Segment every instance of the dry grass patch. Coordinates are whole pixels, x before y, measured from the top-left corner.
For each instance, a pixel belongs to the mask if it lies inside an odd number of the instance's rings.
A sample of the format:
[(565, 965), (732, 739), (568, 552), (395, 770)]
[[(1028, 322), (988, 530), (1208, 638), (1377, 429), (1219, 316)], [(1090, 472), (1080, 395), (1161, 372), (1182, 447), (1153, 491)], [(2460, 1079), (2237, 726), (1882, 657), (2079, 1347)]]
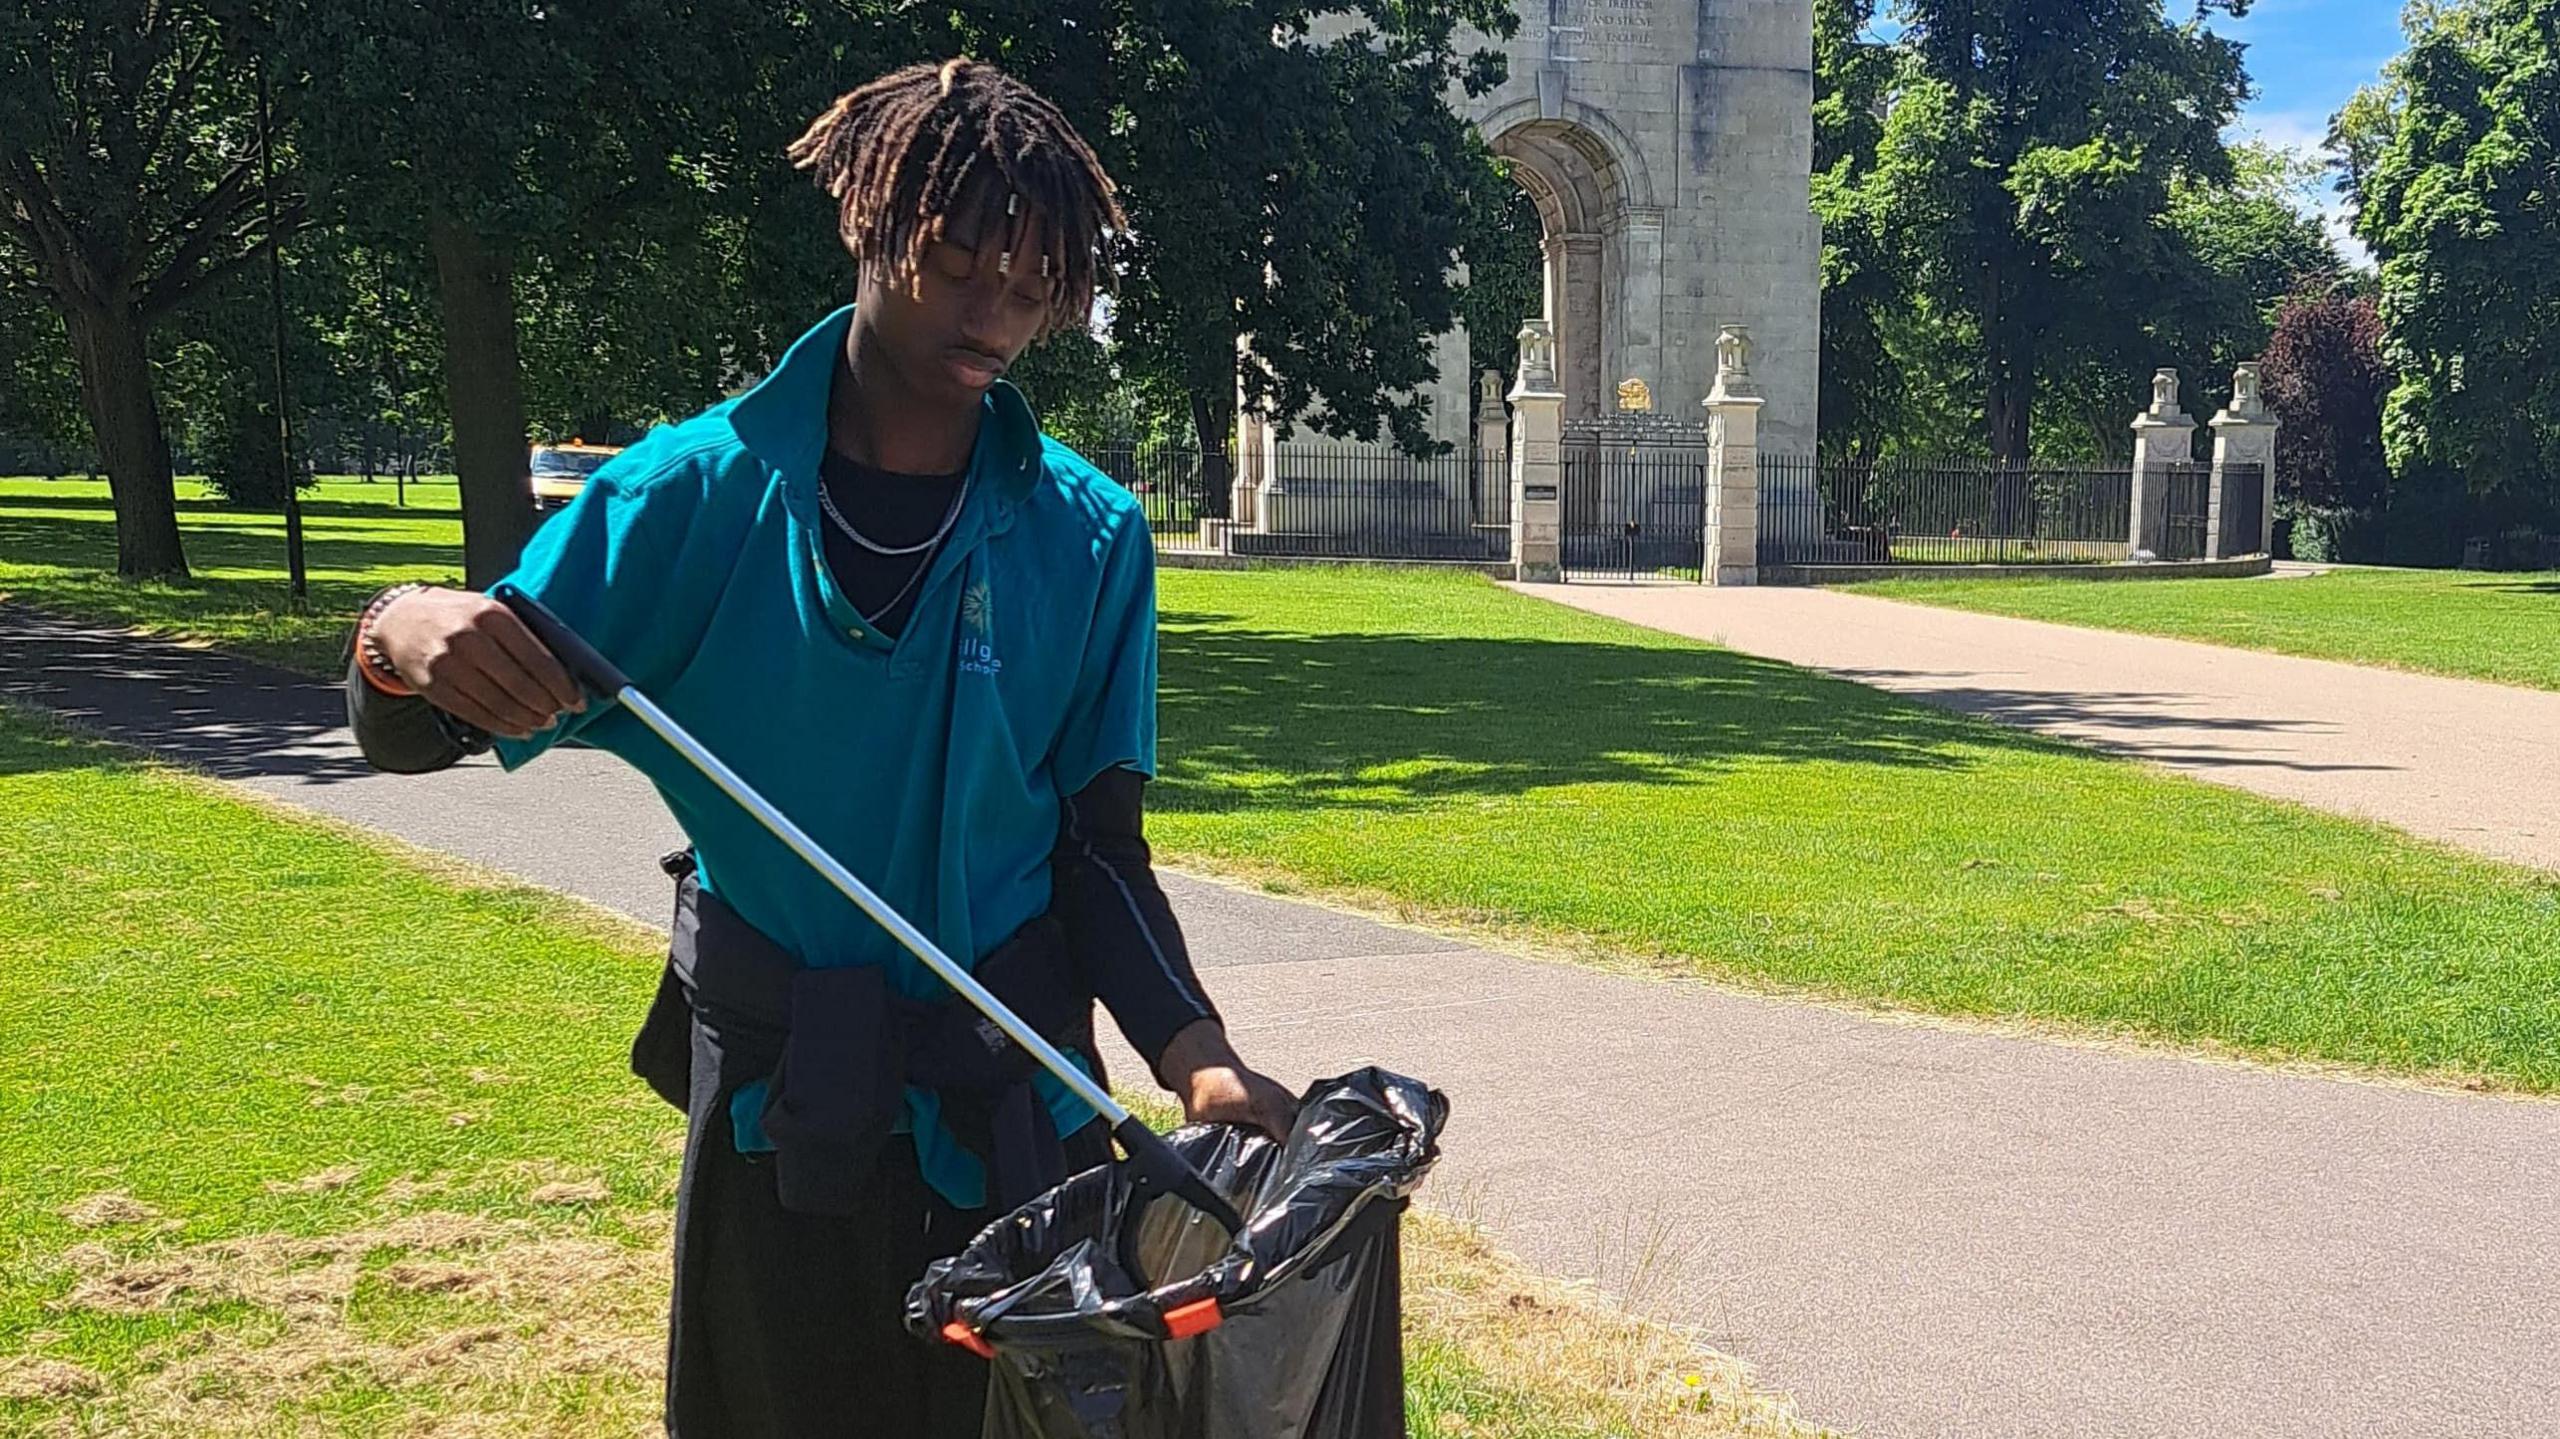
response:
[(344, 1188), (358, 1176), (360, 1171), (356, 1166), (344, 1165), (321, 1170), (290, 1181), (265, 1180), (263, 1187), (268, 1193), (282, 1195), (308, 1195), (332, 1192)]
[[(33, 1353), (0, 1361), (0, 1396), (48, 1410), (51, 1432), (186, 1436), (312, 1432), (571, 1434), (645, 1433), (656, 1412), (666, 1277), (662, 1224), (641, 1223), (638, 1243), (571, 1230), (563, 1223), (434, 1211), (381, 1217), (353, 1229), (318, 1235), (257, 1234), (181, 1246), (121, 1250), (95, 1241), (72, 1246), (57, 1258), (71, 1284), (54, 1306), (69, 1318), (154, 1316), (177, 1321), (175, 1337), (143, 1345), (129, 1366), (107, 1374)], [(344, 1430), (323, 1415), (353, 1415)]]
[[(1405, 1239), (1405, 1322), (1419, 1385), (1454, 1389), (1439, 1404), (1417, 1405), (1416, 1436), (1466, 1436), (1470, 1439), (1556, 1439), (1560, 1436), (1625, 1436), (1629, 1439), (1811, 1439), (1832, 1433), (1797, 1418), (1790, 1400), (1755, 1388), (1743, 1362), (1708, 1349), (1693, 1331), (1628, 1315), (1583, 1286), (1542, 1278), (1495, 1249), (1474, 1226), (1418, 1209), (1408, 1216)], [(1434, 1349), (1454, 1355), (1455, 1364), (1435, 1364)]]
[(88, 1229), (144, 1223), (160, 1217), (157, 1210), (136, 1200), (130, 1195), (121, 1191), (109, 1191), (88, 1196), (64, 1208), (60, 1217), (75, 1227)]
[[(636, 1240), (585, 1233), (570, 1216), (509, 1220), (442, 1210), (380, 1216), (354, 1228), (318, 1235), (257, 1234), (185, 1245), (77, 1243), (56, 1258), (71, 1283), (53, 1307), (66, 1316), (194, 1318), (108, 1373), (34, 1352), (0, 1360), (0, 1397), (43, 1423), (31, 1433), (202, 1436), (290, 1433), (585, 1435), (648, 1432), (656, 1412), (664, 1321), (667, 1217), (656, 1211), (612, 1215)], [(1625, 1436), (1629, 1439), (1807, 1439), (1820, 1432), (1797, 1420), (1784, 1400), (1754, 1390), (1741, 1363), (1706, 1350), (1689, 1332), (1627, 1316), (1584, 1289), (1536, 1277), (1457, 1221), (1417, 1210), (1407, 1223), (1405, 1307), (1414, 1371), (1414, 1434), (1492, 1439)]]
[(69, 1399), (94, 1393), (103, 1387), (103, 1380), (94, 1372), (69, 1362), (37, 1356), (16, 1356), (0, 1361), (0, 1401), (31, 1401)]

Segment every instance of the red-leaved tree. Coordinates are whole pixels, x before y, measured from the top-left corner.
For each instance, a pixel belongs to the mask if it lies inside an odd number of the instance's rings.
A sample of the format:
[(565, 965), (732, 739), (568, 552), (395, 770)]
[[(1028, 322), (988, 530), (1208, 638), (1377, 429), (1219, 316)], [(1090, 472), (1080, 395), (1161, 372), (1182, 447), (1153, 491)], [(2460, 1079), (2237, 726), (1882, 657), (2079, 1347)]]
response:
[(2391, 481), (2381, 442), (2381, 406), (2389, 381), (2380, 350), (2382, 329), (2375, 301), (2340, 287), (2324, 287), (2292, 295), (2280, 308), (2264, 358), (2264, 383), (2269, 405), (2281, 423), (2277, 456), (2279, 491), (2306, 504), (2326, 508), (2363, 509), (2380, 505)]

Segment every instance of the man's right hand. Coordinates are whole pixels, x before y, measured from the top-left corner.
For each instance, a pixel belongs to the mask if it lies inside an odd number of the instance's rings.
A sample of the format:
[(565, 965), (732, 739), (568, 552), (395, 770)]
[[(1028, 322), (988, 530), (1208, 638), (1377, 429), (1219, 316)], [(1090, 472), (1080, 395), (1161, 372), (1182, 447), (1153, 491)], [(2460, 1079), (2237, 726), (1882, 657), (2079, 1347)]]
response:
[(373, 622), (373, 641), (403, 681), (429, 702), (468, 724), (497, 735), (521, 740), (586, 707), (584, 694), (565, 668), (502, 602), (473, 591), (431, 587), (396, 598)]

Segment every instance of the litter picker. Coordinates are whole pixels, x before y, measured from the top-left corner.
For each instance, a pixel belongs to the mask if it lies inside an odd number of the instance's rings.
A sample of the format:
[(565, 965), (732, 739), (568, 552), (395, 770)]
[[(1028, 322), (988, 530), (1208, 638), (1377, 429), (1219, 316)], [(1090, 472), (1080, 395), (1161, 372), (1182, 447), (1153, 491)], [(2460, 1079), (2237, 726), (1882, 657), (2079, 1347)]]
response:
[(1236, 1211), (1158, 1135), (1006, 1005), (685, 730), (608, 659), (537, 600), (509, 583), (493, 591), (581, 684), (623, 706), (899, 942), (940, 979), (1104, 1119), (1126, 1155), (1129, 1175), (1138, 1193), (1176, 1195), (1235, 1236), (1244, 1226)]

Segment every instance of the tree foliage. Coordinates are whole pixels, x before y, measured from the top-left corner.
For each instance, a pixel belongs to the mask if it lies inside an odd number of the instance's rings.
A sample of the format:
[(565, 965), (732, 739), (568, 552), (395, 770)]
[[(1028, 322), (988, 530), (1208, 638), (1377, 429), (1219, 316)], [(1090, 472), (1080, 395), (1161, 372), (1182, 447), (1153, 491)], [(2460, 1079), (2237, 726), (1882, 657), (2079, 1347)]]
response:
[(1222, 448), (1232, 430), (1236, 397), (1283, 422), (1306, 421), (1329, 433), (1424, 442), (1425, 388), (1436, 373), (1430, 341), (1460, 319), (1455, 269), (1475, 223), (1508, 207), (1511, 188), (1446, 97), (1499, 79), (1499, 57), (1461, 51), (1461, 26), (1507, 36), (1518, 22), (1503, 0), (1368, 0), (1342, 7), (1273, 0), (1216, 5), (1070, 0), (1034, 24), (1013, 10), (969, 11), (960, 38), (986, 47), (1067, 108), (1121, 184), (1133, 234), (1112, 318), (1115, 355), (1124, 372), (1186, 401), (1202, 447)]
[(1518, 334), (1524, 322), (1544, 312), (1542, 222), (1533, 201), (1515, 182), (1507, 187), (1474, 186), (1460, 250), (1467, 270), (1467, 283), (1459, 302), (1460, 317), (1468, 335), (1470, 373), (1492, 370), (1503, 379), (1505, 390), (1516, 377)]
[(2183, 175), (2173, 182), (2164, 222), (2174, 238), (2180, 282), (2163, 297), (2154, 322), (2169, 360), (2190, 375), (2222, 382), (2238, 361), (2262, 357), (2281, 307), (2307, 286), (2324, 286), (2343, 277), (2344, 266), (2307, 201), (2321, 173), (2316, 163), (2264, 144), (2246, 143), (2230, 146), (2231, 177), (2218, 183)]
[(485, 0), (419, 6), (403, 0), (304, 0), (290, 9), (283, 41), (301, 82), (297, 118), (311, 173), (331, 224), (359, 242), (404, 254), (431, 276), (441, 335), (440, 366), (463, 500), (467, 573), (483, 582), (509, 566), (533, 520), (524, 472), (530, 435), (684, 412), (712, 398), (810, 316), (809, 282), (831, 250), (832, 226), (783, 161), (784, 144), (838, 89), (880, 66), (901, 32), (889, 4), (776, 6), (744, 0), (665, 6), (638, 0), (569, 0), (540, 6)]
[(2381, 447), (2380, 409), (2389, 378), (2381, 357), (2382, 328), (2374, 299), (2335, 285), (2296, 293), (2280, 308), (2265, 355), (2265, 395), (2280, 425), (2277, 458), (2278, 490), (2305, 505), (2333, 509), (2370, 509), (2383, 503), (2390, 482)]
[(966, 52), (997, 60), (1056, 98), (1093, 140), (1122, 185), (1135, 230), (1106, 356), (1075, 337), (1025, 371), (1068, 412), (1099, 412), (1103, 397), (1060, 389), (1099, 385), (1185, 409), (1197, 435), (1223, 443), (1238, 390), (1285, 418), (1306, 416), (1320, 394), (1327, 427), (1418, 436), (1432, 337), (1455, 319), (1468, 219), (1510, 193), (1445, 95), (1495, 72), (1458, 49), (1462, 23), (1502, 33), (1514, 22), (1500, 0), (1370, 0), (1349, 29), (1310, 5), (990, 1), (966, 7), (707, 0), (685, 7), (579, 0), (533, 8), (486, 0), (422, 8), (396, 0), (305, 1), (287, 29), (308, 166), (334, 232), (430, 275), (474, 576), (506, 564), (524, 530), (523, 445), (532, 434), (611, 433), (694, 408), (739, 383), (851, 283), (825, 203), (783, 160), (785, 142), (842, 89), (900, 62)]
[(2560, 499), (2560, 369), (2550, 362), (2552, 338), (2560, 329), (2560, 0), (2466, 0), (2462, 4), (2411, 8), (2411, 49), (2393, 65), (2386, 86), (2361, 99), (2340, 122), (2357, 209), (2356, 231), (2379, 260), (2382, 354), (2394, 379), (2383, 412), (2383, 438), (2393, 469), (2403, 479), (2454, 477), (2475, 492)]
[(1811, 186), (1812, 205), (1823, 226), (1819, 439), (1824, 449), (1856, 454), (1873, 453), (1900, 426), (1906, 381), (1903, 359), (1910, 346), (1897, 350), (1888, 335), (1909, 308), (1908, 287), (1870, 207), (1876, 199), (1868, 184), (1877, 163), (1883, 120), (1899, 64), (1897, 51), (1870, 35), (1877, 0), (1816, 0), (1814, 146)]
[(0, 283), (0, 446), (10, 457), (0, 460), (0, 474), (29, 470), (50, 474), (76, 463), (92, 463), (95, 450), (81, 404), (79, 377), (73, 365), (60, 315), (36, 286)]
[[(1835, 256), (1825, 270), (1831, 293), (1854, 297), (1848, 312), (1826, 326), (1841, 355), (1842, 425), (1883, 427), (1876, 397), (1896, 384), (1896, 349), (1962, 367), (1994, 455), (2025, 460), (2040, 399), (2048, 412), (2099, 373), (2133, 372), (2172, 342), (2143, 325), (2162, 295), (2188, 284), (2192, 260), (2172, 212), (2180, 183), (2227, 187), (2234, 175), (2221, 135), (2246, 91), (2240, 47), (2197, 22), (2171, 23), (2158, 0), (1900, 0), (1890, 84), (1861, 42), (1864, 6), (1829, 2), (1819, 13), (1817, 136), (1828, 162), (1816, 192)], [(1896, 341), (1887, 317), (1900, 314), (1925, 328)], [(2205, 8), (2242, 14), (2248, 0), (2206, 0)]]
[(187, 568), (176, 523), (170, 453), (151, 372), (150, 332), (256, 254), (267, 237), (259, 199), (257, 148), (246, 55), (266, 37), (256, 14), (233, 0), (28, 0), (0, 15), (0, 282), (37, 288), (59, 316), (79, 379), (82, 407), (112, 487), (117, 518), (118, 568), (123, 575), (183, 576)]

